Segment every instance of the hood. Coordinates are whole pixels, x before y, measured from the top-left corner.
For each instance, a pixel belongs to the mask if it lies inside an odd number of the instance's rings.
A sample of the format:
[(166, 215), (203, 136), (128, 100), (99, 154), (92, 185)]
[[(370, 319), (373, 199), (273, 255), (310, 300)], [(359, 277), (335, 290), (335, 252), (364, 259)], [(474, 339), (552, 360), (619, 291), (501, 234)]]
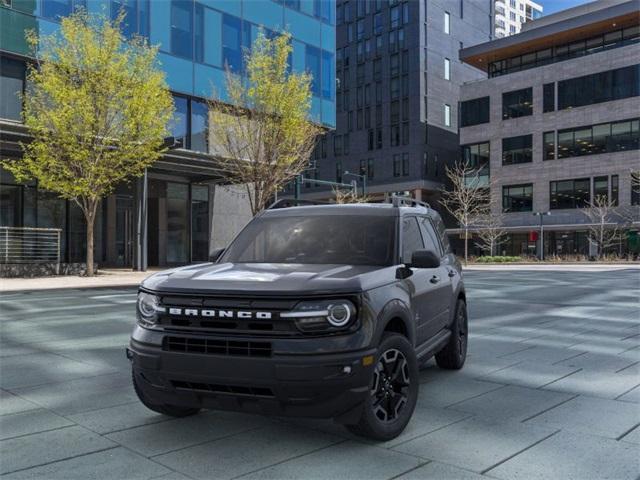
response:
[(178, 268), (157, 273), (144, 280), (140, 287), (154, 291), (165, 292), (214, 294), (219, 293), (254, 294), (275, 294), (287, 296), (361, 292), (387, 284), (395, 280), (395, 267), (334, 265), (249, 263), (226, 263), (218, 264), (206, 263)]

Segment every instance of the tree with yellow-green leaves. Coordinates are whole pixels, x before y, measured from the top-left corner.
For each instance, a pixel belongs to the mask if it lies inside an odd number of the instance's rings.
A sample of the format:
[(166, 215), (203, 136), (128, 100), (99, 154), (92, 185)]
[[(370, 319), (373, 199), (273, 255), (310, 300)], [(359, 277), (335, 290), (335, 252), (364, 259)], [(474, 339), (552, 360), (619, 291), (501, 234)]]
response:
[(210, 135), (212, 152), (219, 157), (232, 182), (246, 185), (250, 206), (254, 215), (264, 209), (269, 199), (306, 168), (320, 128), (309, 120), (311, 101), (311, 76), (307, 73), (297, 73), (290, 70), (288, 62), (292, 50), (290, 34), (284, 33), (270, 40), (261, 31), (249, 51), (245, 51), (244, 56), (246, 76), (242, 77), (226, 69), (226, 98), (215, 97), (210, 100)]
[(37, 60), (29, 69), (27, 79), (29, 87), (24, 99), (24, 122), (33, 137), (32, 141), (23, 145), (24, 156), (21, 160), (3, 163), (19, 180), (36, 179), (39, 186), (76, 203), (83, 212), (86, 222), (86, 259), (88, 276), (94, 275), (94, 225), (98, 206), (101, 199), (113, 192), (116, 185), (140, 176), (162, 154), (164, 138), (168, 136), (168, 125), (173, 113), (173, 103), (162, 72), (157, 65), (157, 47), (149, 47), (142, 38), (126, 39), (120, 31), (123, 13), (114, 23), (102, 16), (91, 16), (83, 11), (62, 19), (59, 33), (39, 37), (33, 32), (27, 33), (27, 38)]

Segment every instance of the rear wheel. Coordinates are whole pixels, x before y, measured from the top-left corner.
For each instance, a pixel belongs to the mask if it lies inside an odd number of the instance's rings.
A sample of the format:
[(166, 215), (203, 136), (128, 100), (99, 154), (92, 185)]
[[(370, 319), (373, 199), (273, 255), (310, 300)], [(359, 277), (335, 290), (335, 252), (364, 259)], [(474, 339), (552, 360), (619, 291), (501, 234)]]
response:
[(184, 417), (193, 415), (198, 413), (200, 409), (198, 408), (194, 408), (171, 405), (163, 404), (156, 404), (150, 401), (139, 386), (135, 373), (132, 370), (132, 378), (134, 389), (141, 403), (151, 410), (161, 414), (173, 417)]
[(396, 333), (389, 333), (384, 336), (376, 354), (377, 362), (371, 378), (369, 395), (364, 403), (360, 420), (356, 425), (346, 425), (350, 431), (360, 436), (383, 441), (395, 438), (404, 430), (412, 415), (417, 401), (418, 389), (418, 367), (414, 349), (406, 338)]
[(439, 367), (445, 369), (461, 369), (465, 363), (467, 350), (468, 334), (468, 320), (465, 300), (459, 299), (456, 305), (456, 309), (455, 318), (451, 329), (452, 333), (448, 343), (442, 350), (435, 355), (436, 362)]

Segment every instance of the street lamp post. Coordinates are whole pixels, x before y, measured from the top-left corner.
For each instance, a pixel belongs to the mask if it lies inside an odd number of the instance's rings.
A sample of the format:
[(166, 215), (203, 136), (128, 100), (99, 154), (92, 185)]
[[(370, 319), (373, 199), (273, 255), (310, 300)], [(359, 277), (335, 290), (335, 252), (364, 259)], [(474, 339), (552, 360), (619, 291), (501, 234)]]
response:
[(367, 180), (367, 175), (356, 174), (345, 170), (344, 175), (348, 175), (356, 177), (362, 180), (362, 192), (363, 198), (366, 194)]
[(534, 212), (533, 215), (535, 216), (539, 216), (540, 220), (540, 250), (539, 257), (542, 262), (544, 259), (544, 231), (543, 220), (544, 216), (547, 216), (551, 214), (550, 210), (545, 212)]

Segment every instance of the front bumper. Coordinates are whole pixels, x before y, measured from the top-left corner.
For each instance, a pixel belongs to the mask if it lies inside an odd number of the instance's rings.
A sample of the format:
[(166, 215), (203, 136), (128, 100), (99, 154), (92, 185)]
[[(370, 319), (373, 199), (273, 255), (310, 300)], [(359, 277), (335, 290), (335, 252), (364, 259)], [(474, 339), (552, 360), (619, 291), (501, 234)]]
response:
[[(281, 416), (296, 416), (322, 418), (334, 418), (345, 423), (351, 423), (359, 418), (360, 406), (367, 395), (374, 362), (363, 362), (363, 358), (375, 354), (375, 348), (336, 353), (321, 353), (285, 354), (276, 349), (270, 357), (249, 357), (168, 351), (164, 350), (157, 334), (152, 335), (153, 343), (146, 343), (150, 338), (147, 331), (138, 327), (134, 333), (127, 351), (139, 387), (147, 398), (153, 403), (212, 409), (230, 410)], [(290, 339), (281, 341), (295, 342), (298, 348), (305, 339)]]

